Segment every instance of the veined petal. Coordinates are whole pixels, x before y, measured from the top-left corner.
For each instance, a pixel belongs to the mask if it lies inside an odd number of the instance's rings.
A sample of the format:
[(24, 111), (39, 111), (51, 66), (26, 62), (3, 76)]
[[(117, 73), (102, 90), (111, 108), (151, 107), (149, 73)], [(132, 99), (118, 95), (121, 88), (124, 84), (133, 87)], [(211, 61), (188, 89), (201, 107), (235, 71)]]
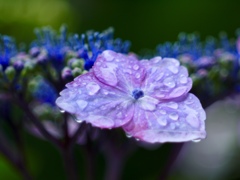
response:
[(133, 56), (129, 56), (111, 51), (112, 50), (106, 50), (100, 55), (98, 57), (93, 67), (93, 71), (98, 80), (107, 85), (115, 87), (123, 91), (128, 92), (140, 87), (142, 82), (145, 77), (145, 70), (137, 59)]
[(188, 72), (186, 68), (180, 65), (179, 61), (175, 59), (171, 58), (167, 58), (161, 59), (159, 56), (148, 61), (140, 61), (141, 63), (142, 64), (146, 66), (146, 77), (142, 87), (145, 93), (151, 96), (155, 97), (159, 99), (170, 99), (179, 97), (188, 93), (192, 86), (192, 81), (188, 76)]
[(160, 102), (156, 107), (156, 109), (147, 111), (142, 108), (136, 103), (133, 119), (123, 127), (127, 134), (144, 141), (152, 143), (161, 142), (159, 143), (170, 142), (181, 142), (193, 140), (202, 139), (206, 137), (205, 127), (205, 123), (206, 115), (198, 99), (192, 94), (188, 94), (184, 99), (178, 101)]
[(94, 126), (102, 128), (109, 128), (122, 126), (126, 123), (132, 118), (134, 109), (133, 106), (132, 99), (127, 96), (121, 91), (115, 88), (102, 83), (98, 81), (92, 72), (79, 76), (72, 82), (67, 84), (67, 89), (63, 90), (60, 94), (61, 96), (56, 100), (56, 104), (62, 109), (76, 116), (77, 121), (83, 121), (90, 122)]

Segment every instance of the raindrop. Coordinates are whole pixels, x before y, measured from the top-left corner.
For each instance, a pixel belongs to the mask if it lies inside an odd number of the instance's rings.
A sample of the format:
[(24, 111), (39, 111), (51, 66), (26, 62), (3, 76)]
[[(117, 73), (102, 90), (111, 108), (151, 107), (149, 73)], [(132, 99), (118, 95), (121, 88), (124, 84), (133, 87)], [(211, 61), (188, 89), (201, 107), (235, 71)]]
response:
[(187, 83), (187, 77), (183, 75), (181, 75), (180, 78), (180, 83), (184, 84)]
[(178, 68), (175, 66), (169, 66), (168, 68), (172, 73), (177, 74), (178, 72)]
[(126, 134), (127, 139), (128, 138), (131, 138), (133, 136), (129, 134)]
[(139, 141), (139, 139), (137, 138), (134, 139), (137, 141)]
[(176, 84), (175, 83), (173, 79), (171, 78), (165, 78), (163, 82), (164, 85), (171, 88), (175, 87)]
[(103, 93), (104, 95), (108, 95), (110, 93), (108, 91), (104, 90), (103, 89)]
[(171, 108), (176, 109), (178, 108), (178, 104), (174, 102), (170, 102), (166, 105)]
[(201, 139), (196, 139), (192, 140), (192, 142), (197, 143), (201, 141)]
[[(119, 118), (123, 118), (123, 113), (121, 112), (119, 112), (116, 117)], [(117, 108), (119, 108), (118, 106)]]
[(79, 119), (78, 119), (74, 119), (77, 121), (75, 122), (81, 123), (84, 121)]
[(177, 113), (171, 113), (170, 115), (169, 113), (169, 118), (175, 121), (178, 120), (179, 117)]
[(140, 78), (140, 73), (138, 73), (134, 76), (138, 79)]
[(61, 113), (65, 113), (65, 110), (60, 109), (60, 111)]
[(97, 84), (93, 82), (92, 82), (88, 84), (87, 84), (86, 88), (87, 88), (89, 96), (90, 95), (94, 95), (100, 90), (100, 86)]
[(81, 100), (77, 100), (76, 103), (77, 103), (79, 108), (82, 110), (83, 110), (87, 107), (88, 103), (87, 101)]
[(133, 68), (134, 70), (138, 70), (139, 68), (139, 66), (138, 65), (134, 65)]
[(157, 120), (160, 125), (162, 126), (166, 126), (167, 124), (167, 122), (166, 117), (159, 117)]

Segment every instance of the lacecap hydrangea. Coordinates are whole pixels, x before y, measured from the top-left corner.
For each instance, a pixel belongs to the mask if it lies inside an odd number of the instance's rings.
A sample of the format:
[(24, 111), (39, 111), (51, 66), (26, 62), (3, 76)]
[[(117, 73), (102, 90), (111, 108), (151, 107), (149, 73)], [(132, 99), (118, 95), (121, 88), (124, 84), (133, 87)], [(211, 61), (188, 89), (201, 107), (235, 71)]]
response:
[(138, 60), (134, 55), (126, 55), (109, 50), (107, 50), (98, 56), (91, 70), (85, 74), (79, 76), (65, 86), (68, 87), (61, 92), (60, 97), (56, 100), (56, 104), (63, 110), (73, 114), (79, 122), (86, 121), (96, 127), (109, 129), (121, 127), (128, 135), (149, 143), (179, 142), (190, 141), (197, 141), (206, 137), (205, 124), (206, 114), (200, 102), (197, 97), (189, 92), (192, 87), (192, 80), (188, 76), (188, 72), (186, 68), (180, 65), (178, 60), (171, 58), (164, 58), (158, 57), (148, 60)]

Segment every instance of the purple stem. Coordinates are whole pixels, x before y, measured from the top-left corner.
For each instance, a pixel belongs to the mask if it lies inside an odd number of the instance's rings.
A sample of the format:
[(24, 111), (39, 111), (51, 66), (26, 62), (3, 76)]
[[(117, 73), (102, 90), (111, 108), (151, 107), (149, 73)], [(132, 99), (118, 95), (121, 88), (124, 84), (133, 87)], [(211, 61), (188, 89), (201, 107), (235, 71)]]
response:
[(27, 116), (32, 123), (36, 126), (39, 131), (43, 136), (54, 144), (58, 146), (58, 148), (60, 144), (58, 140), (48, 132), (42, 124), (40, 120), (36, 117), (30, 109), (28, 105), (23, 99), (18, 96), (14, 94), (13, 99), (17, 104), (23, 111)]

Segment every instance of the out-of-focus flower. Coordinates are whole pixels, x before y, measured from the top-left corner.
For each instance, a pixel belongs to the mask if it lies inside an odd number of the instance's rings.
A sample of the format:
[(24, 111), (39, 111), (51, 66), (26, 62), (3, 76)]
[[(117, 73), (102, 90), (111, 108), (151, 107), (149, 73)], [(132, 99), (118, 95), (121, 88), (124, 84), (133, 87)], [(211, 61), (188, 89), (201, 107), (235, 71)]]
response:
[(113, 37), (114, 32), (113, 28), (108, 28), (108, 29), (104, 31), (101, 33), (93, 31), (88, 31), (85, 36), (85, 34), (80, 35), (82, 36), (75, 35), (69, 38), (69, 41), (73, 50), (77, 51), (78, 57), (84, 59), (84, 69), (87, 70), (91, 69), (99, 54), (100, 54), (105, 50), (111, 50), (125, 54), (129, 53), (129, 49), (131, 44), (129, 41), (122, 41), (120, 38), (114, 39), (114, 35)]
[(10, 63), (10, 59), (15, 55), (16, 55), (17, 52), (15, 43), (13, 38), (12, 38), (8, 36), (2, 36), (1, 39), (2, 43), (1, 41), (0, 48), (0, 64), (2, 67), (4, 71), (7, 67), (8, 67)]
[(31, 90), (35, 99), (43, 103), (47, 103), (53, 106), (55, 106), (55, 101), (57, 97), (57, 93), (53, 86), (46, 81), (47, 80), (42, 79), (39, 77), (35, 78), (31, 84), (32, 88)]
[(110, 128), (121, 127), (125, 130), (127, 134), (141, 140), (152, 143), (159, 142), (179, 142), (193, 140), (200, 140), (206, 136), (204, 119), (206, 119), (205, 113), (198, 99), (193, 94), (188, 93), (192, 86), (192, 81), (188, 76), (187, 69), (181, 65), (177, 59), (156, 57), (150, 60), (139, 61), (133, 56), (129, 56), (107, 50), (97, 57), (97, 59), (91, 71), (83, 75), (79, 76), (72, 82), (67, 84), (67, 88), (60, 93), (61, 97), (56, 100), (56, 104), (62, 109), (70, 113), (75, 115), (79, 122), (85, 121), (90, 123), (94, 126), (102, 128)]

